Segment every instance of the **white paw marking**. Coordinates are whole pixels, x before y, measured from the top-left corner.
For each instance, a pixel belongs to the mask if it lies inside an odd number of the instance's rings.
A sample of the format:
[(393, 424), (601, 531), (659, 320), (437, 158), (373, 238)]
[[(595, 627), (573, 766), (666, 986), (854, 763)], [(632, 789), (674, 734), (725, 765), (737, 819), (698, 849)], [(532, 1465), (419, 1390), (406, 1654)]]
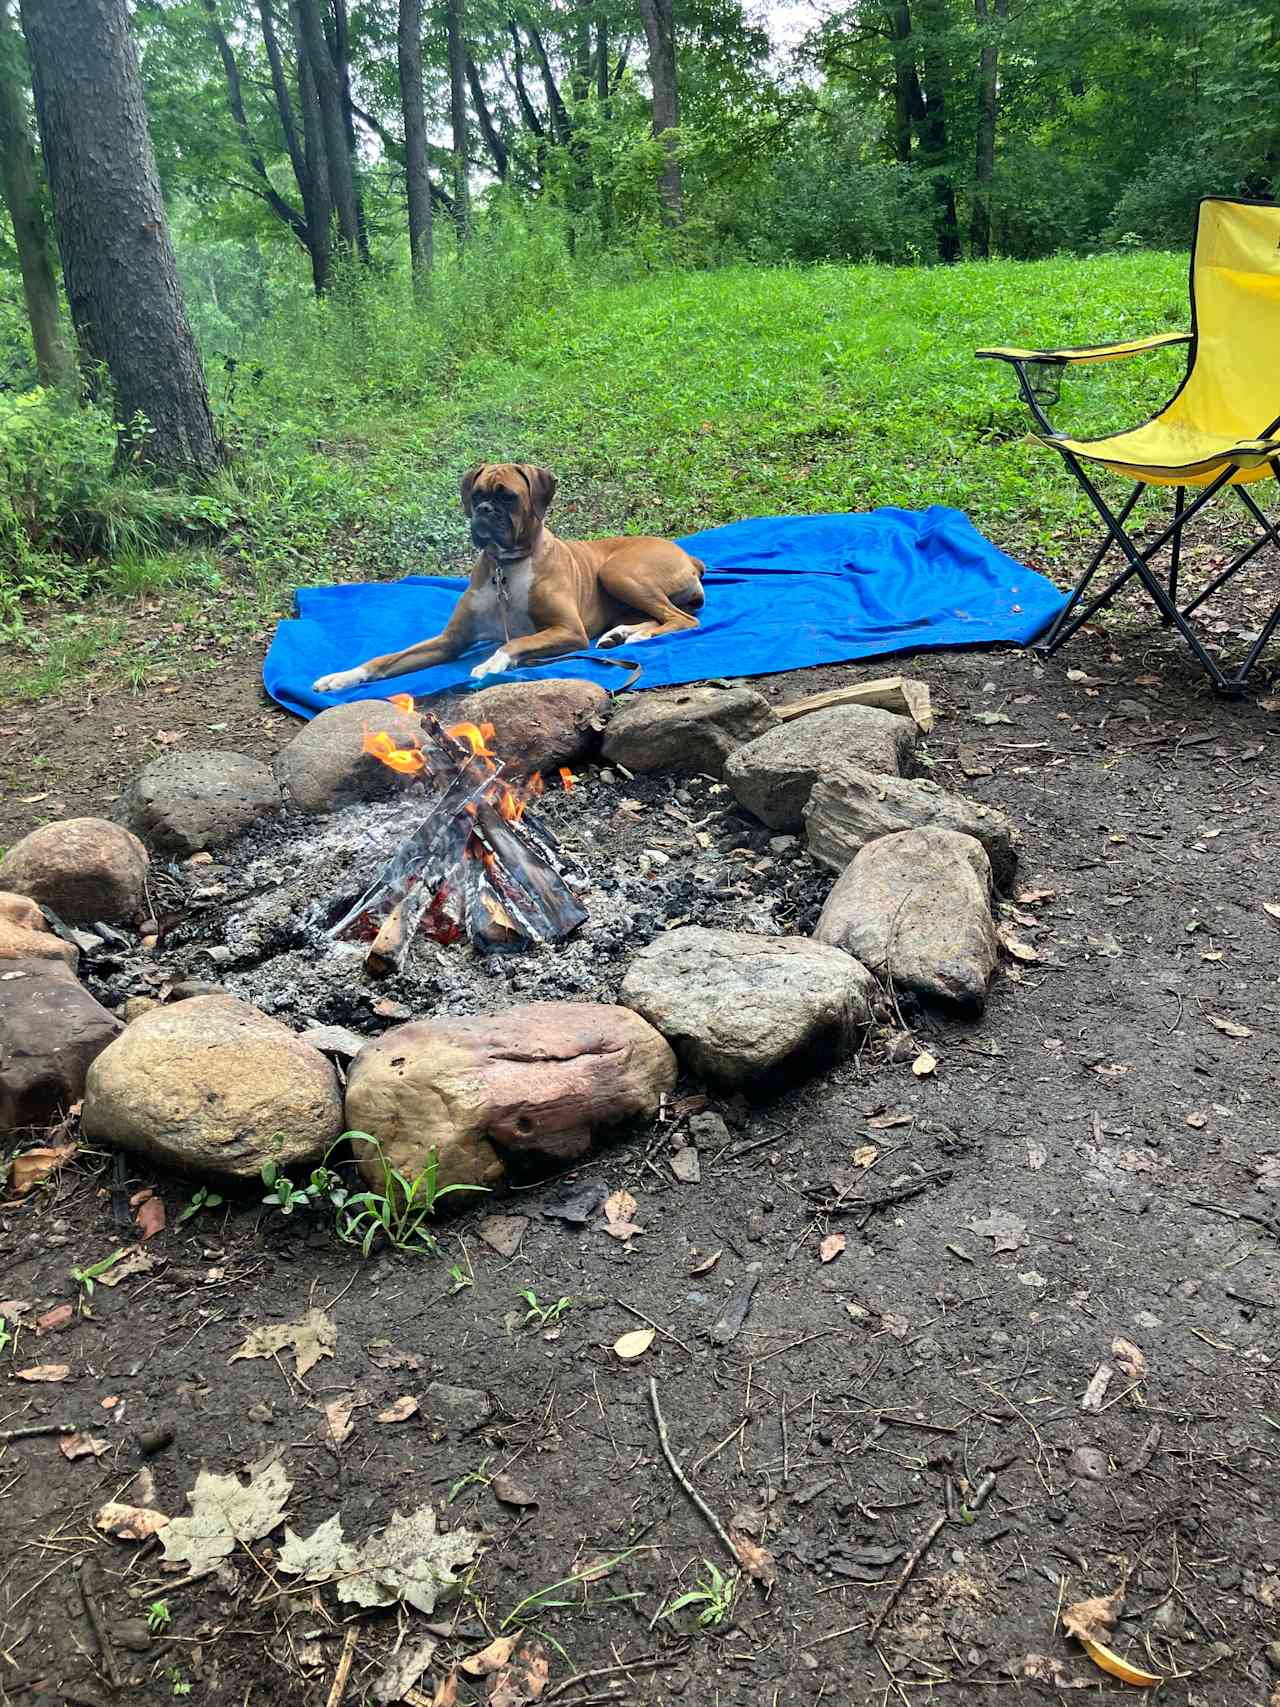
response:
[(500, 648), (495, 653), (472, 669), (469, 673), (473, 679), (481, 678), (489, 674), (505, 672), (512, 667), (512, 659), (506, 651)]
[(317, 679), (313, 684), (313, 691), (322, 694), (340, 692), (352, 687), (364, 684), (369, 678), (367, 670), (361, 666), (350, 670), (333, 673)]
[(610, 649), (631, 642), (640, 643), (651, 638), (651, 635), (639, 633), (637, 626), (622, 624), (616, 626), (600, 636), (596, 643), (599, 649)]

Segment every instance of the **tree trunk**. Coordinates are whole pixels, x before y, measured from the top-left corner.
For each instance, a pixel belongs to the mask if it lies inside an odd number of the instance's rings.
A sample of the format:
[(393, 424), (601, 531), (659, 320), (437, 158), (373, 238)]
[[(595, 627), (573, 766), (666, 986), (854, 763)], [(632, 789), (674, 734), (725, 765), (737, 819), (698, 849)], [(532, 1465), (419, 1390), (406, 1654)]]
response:
[[(602, 121), (607, 129), (612, 119), (612, 110), (609, 56), (609, 30), (607, 17), (603, 12), (597, 16), (595, 73), (596, 77), (596, 94)], [(613, 235), (614, 215), (613, 182), (609, 167), (606, 162), (599, 186), (599, 213), (602, 241), (608, 247)]]
[(141, 442), (121, 441), (142, 462), (208, 477), (219, 467), (220, 453), (200, 360), (186, 319), (146, 116), (138, 57), (130, 30), (127, 0), (22, 0), (22, 17), (31, 55), (36, 107), (72, 319), (86, 353), (105, 363), (113, 384), (117, 420), (127, 428), (144, 416), (149, 430)]
[(331, 284), (333, 207), (328, 163), (318, 94), (306, 50), (298, 0), (290, 0), (290, 15), (297, 67), (299, 103), (302, 112), (304, 165), (309, 191), (306, 203), (308, 222), (312, 235), (313, 284), (317, 295), (322, 295)]
[(338, 79), (339, 93), (355, 207), (358, 249), (362, 262), (369, 266), (371, 259), (362, 188), (358, 165), (358, 152), (350, 74), (349, 23), (345, 0), (332, 0), (334, 26), (333, 31), (332, 56)]
[(6, 0), (0, 0), (0, 179), (11, 219), (31, 333), (38, 381), (42, 386), (56, 386), (69, 380), (75, 370), (64, 336), (36, 165), (18, 73), (19, 45)]
[(407, 191), (410, 259), (415, 288), (422, 292), (427, 288), (433, 261), (432, 209), (422, 71), (422, 0), (399, 0), (398, 25), (398, 62), (405, 144), (404, 157)]
[(917, 23), (921, 40), (922, 90), (921, 140), (926, 163), (931, 175), (937, 212), (935, 218), (939, 259), (949, 265), (962, 257), (952, 165), (948, 157), (946, 103), (947, 65), (941, 37), (947, 24), (940, 0), (929, 0), (917, 6)]
[(345, 117), (342, 79), (325, 37), (317, 0), (296, 0), (307, 66), (315, 88), (332, 204), (337, 213), (340, 238), (349, 254), (360, 246), (360, 224)]
[(914, 64), (911, 38), (912, 28), (908, 0), (898, 0), (890, 8), (889, 20), (894, 62), (894, 152), (899, 164), (910, 165), (912, 154)]
[(659, 176), (660, 211), (663, 223), (673, 227), (683, 222), (683, 194), (681, 170), (678, 154), (679, 98), (672, 0), (640, 0), (640, 9), (648, 44), (650, 75), (653, 94), (653, 135), (664, 142), (665, 160)]
[(470, 226), (469, 154), (467, 132), (467, 112), (465, 78), (466, 48), (464, 39), (461, 0), (446, 0), (446, 25), (454, 170), (454, 191), (455, 219), (459, 240), (465, 243)]
[[(315, 178), (304, 140), (300, 138), (294, 116), (289, 84), (277, 36), (271, 0), (258, 0), (258, 8), (269, 65), (273, 92), (294, 176), (303, 205), (306, 227), (306, 243), (312, 266), (314, 288), (317, 296), (323, 295), (329, 283), (331, 209), (326, 184), (323, 196), (317, 197)], [(301, 83), (304, 66), (299, 55), (300, 105), (306, 106)]]
[[(998, 112), (998, 84), (999, 40), (986, 0), (974, 0), (980, 40), (978, 123), (974, 191), (971, 227), (971, 253), (974, 258), (989, 258), (991, 229), (990, 202), (993, 179)], [(1008, 0), (994, 0), (994, 17), (1001, 25), (1007, 17)]]

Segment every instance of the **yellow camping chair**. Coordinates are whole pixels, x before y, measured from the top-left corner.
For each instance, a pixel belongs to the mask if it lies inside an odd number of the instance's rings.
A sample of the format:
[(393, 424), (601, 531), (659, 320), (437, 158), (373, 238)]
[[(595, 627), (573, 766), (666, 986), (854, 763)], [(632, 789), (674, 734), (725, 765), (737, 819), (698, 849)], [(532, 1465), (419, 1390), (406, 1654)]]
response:
[[(976, 355), (1012, 363), (1025, 401), (1042, 430), (1036, 437), (1060, 453), (1105, 523), (1106, 536), (1039, 648), (1047, 654), (1062, 646), (1136, 575), (1166, 622), (1178, 628), (1219, 693), (1238, 696), (1280, 620), (1279, 601), (1238, 668), (1229, 674), (1208, 652), (1187, 619), (1270, 542), (1280, 550), (1280, 537), (1247, 488), (1270, 473), (1280, 483), (1280, 203), (1209, 197), (1200, 202), (1190, 260), (1191, 331), (1091, 347), (1042, 350), (991, 347)], [(1186, 373), (1173, 397), (1153, 419), (1131, 430), (1095, 439), (1075, 439), (1054, 430), (1046, 414), (1043, 380), (1047, 372), (1075, 363), (1105, 361), (1185, 342), (1189, 347)], [(1263, 532), (1186, 605), (1178, 607), (1178, 575), (1183, 532), (1190, 519), (1225, 486), (1230, 486)], [(1142, 489), (1150, 484), (1174, 487), (1173, 519), (1152, 542), (1139, 547), (1124, 528)], [(1137, 482), (1118, 514), (1105, 502), (1083, 464), (1093, 463)], [(1091, 581), (1114, 546), (1127, 564), (1105, 589), (1080, 606)], [(1167, 543), (1172, 553), (1167, 583), (1152, 572), (1151, 561)], [(1202, 489), (1189, 504), (1187, 488)]]

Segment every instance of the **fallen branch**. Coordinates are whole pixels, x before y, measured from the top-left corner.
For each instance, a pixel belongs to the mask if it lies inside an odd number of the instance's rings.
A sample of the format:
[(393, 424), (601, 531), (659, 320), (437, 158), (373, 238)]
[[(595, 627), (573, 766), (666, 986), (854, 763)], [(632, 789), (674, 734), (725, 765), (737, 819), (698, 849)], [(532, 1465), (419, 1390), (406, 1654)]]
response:
[[(874, 1616), (865, 1636), (867, 1646), (873, 1645), (883, 1624), (901, 1596), (911, 1578), (941, 1532), (951, 1520), (950, 1509), (945, 1509), (934, 1521), (908, 1557), (879, 1612)], [(997, 1479), (995, 1471), (988, 1471), (979, 1483), (964, 1508), (971, 1514), (980, 1510), (994, 1488)], [(947, 1477), (947, 1507), (951, 1502), (951, 1478)]]
[(948, 1168), (922, 1175), (900, 1186), (873, 1198), (835, 1199), (818, 1207), (817, 1213), (828, 1216), (857, 1215), (863, 1216), (858, 1226), (865, 1225), (874, 1213), (910, 1199), (933, 1186), (947, 1183), (953, 1176), (953, 1170)]
[(338, 1707), (342, 1699), (353, 1663), (355, 1647), (359, 1637), (360, 1631), (358, 1623), (352, 1623), (348, 1628), (331, 1689), (327, 1698), (326, 1707)]
[(775, 708), (778, 718), (785, 721), (820, 710), (843, 705), (861, 705), (877, 707), (910, 717), (922, 732), (928, 734), (933, 728), (934, 721), (928, 685), (918, 679), (894, 676), (855, 684), (811, 695)]
[(67, 1435), (79, 1432), (75, 1424), (44, 1422), (0, 1430), (0, 1443), (7, 1443), (22, 1439), (46, 1436), (54, 1434)]
[(103, 1674), (112, 1690), (119, 1690), (120, 1678), (113, 1649), (99, 1609), (86, 1583), (82, 1559), (76, 1561), (75, 1571), (80, 1595), (86, 1615), (101, 1653)]
[(656, 1381), (650, 1377), (649, 1384), (650, 1400), (661, 1449), (674, 1477), (695, 1508), (708, 1524), (736, 1564), (741, 1568), (742, 1560), (727, 1530), (716, 1515), (696, 1491), (674, 1455), (660, 1406)]
[(1232, 1220), (1249, 1222), (1262, 1228), (1280, 1241), (1280, 1220), (1259, 1215), (1252, 1212), (1235, 1209), (1201, 1200), (1184, 1200), (1187, 1206), (1218, 1214)]
[(542, 1697), (544, 1703), (559, 1698), (572, 1688), (590, 1680), (613, 1675), (666, 1668), (679, 1664), (682, 1656), (678, 1654), (668, 1657), (655, 1655), (645, 1656), (635, 1661), (599, 1667), (573, 1675), (555, 1686)]

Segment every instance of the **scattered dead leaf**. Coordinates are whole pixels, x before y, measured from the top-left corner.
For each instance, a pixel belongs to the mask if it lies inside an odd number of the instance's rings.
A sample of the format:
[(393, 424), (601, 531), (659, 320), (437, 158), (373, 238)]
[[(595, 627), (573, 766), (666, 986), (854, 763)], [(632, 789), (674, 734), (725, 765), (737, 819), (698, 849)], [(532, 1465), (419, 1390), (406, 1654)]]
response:
[(627, 1242), (643, 1230), (634, 1220), (638, 1206), (636, 1198), (626, 1190), (616, 1190), (608, 1195), (603, 1206), (605, 1220), (603, 1230), (610, 1236)]
[(434, 1640), (429, 1639), (417, 1645), (406, 1646), (397, 1653), (373, 1684), (371, 1692), (373, 1700), (381, 1707), (389, 1707), (406, 1699), (430, 1664), (437, 1646)]
[(881, 1131), (911, 1125), (915, 1117), (911, 1113), (902, 1110), (871, 1117), (866, 1122), (868, 1129), (874, 1131)]
[(138, 1245), (128, 1249), (122, 1258), (96, 1278), (95, 1284), (110, 1289), (136, 1274), (148, 1272), (155, 1266), (158, 1259)]
[(527, 1490), (506, 1472), (500, 1472), (490, 1479), (490, 1487), (496, 1498), (502, 1503), (522, 1509), (535, 1508), (539, 1502), (538, 1497)]
[(494, 1677), (489, 1697), (489, 1707), (527, 1707), (540, 1699), (549, 1679), (549, 1664), (542, 1644), (531, 1639), (522, 1644), (510, 1663), (502, 1667)]
[(852, 1160), (853, 1165), (863, 1169), (869, 1168), (875, 1161), (879, 1154), (878, 1146), (872, 1144), (867, 1144), (858, 1147), (853, 1153)]
[(352, 1391), (325, 1403), (322, 1407), (325, 1419), (325, 1435), (334, 1445), (341, 1445), (349, 1438), (353, 1431), (352, 1413), (356, 1403), (356, 1396)]
[(819, 1250), (820, 1261), (825, 1264), (831, 1262), (841, 1255), (846, 1248), (847, 1240), (843, 1233), (833, 1233), (826, 1236), (820, 1243)]
[(1188, 1127), (1197, 1130), (1202, 1129), (1207, 1125), (1208, 1115), (1202, 1111), (1192, 1111), (1185, 1118), (1184, 1124)]
[(1000, 925), (997, 933), (1000, 943), (1013, 958), (1024, 963), (1039, 963), (1043, 957), (1034, 946), (1020, 938), (1007, 926)]
[(1056, 891), (1045, 888), (1030, 888), (1019, 891), (1014, 898), (1018, 904), (1028, 906), (1039, 905), (1056, 899)]
[(432, 1700), (431, 1707), (456, 1707), (458, 1696), (458, 1671), (456, 1667), (438, 1685)]
[(376, 1416), (377, 1424), (393, 1424), (405, 1421), (419, 1411), (419, 1401), (415, 1396), (405, 1395), (398, 1398)]
[(71, 1374), (70, 1365), (52, 1363), (33, 1366), (14, 1371), (15, 1379), (31, 1383), (55, 1383), (67, 1380)]
[(1222, 1034), (1237, 1039), (1250, 1038), (1254, 1034), (1250, 1028), (1235, 1021), (1221, 1016), (1206, 1013), (1205, 1017), (1212, 1026)]
[(250, 1466), (248, 1483), (242, 1483), (236, 1474), (216, 1475), (202, 1469), (187, 1497), (192, 1515), (169, 1521), (161, 1544), (166, 1559), (187, 1565), (192, 1572), (211, 1568), (230, 1555), (238, 1543), (250, 1544), (267, 1536), (283, 1519), (292, 1486), (279, 1459), (271, 1458)]
[(708, 1273), (716, 1266), (722, 1254), (722, 1248), (695, 1261), (688, 1271), (690, 1277), (698, 1276)]
[(1123, 1602), (1123, 1591), (1116, 1591), (1109, 1595), (1092, 1597), (1073, 1603), (1064, 1609), (1061, 1618), (1061, 1627), (1064, 1634), (1091, 1641), (1099, 1641), (1111, 1631), (1120, 1612)]
[(736, 1555), (744, 1571), (754, 1579), (769, 1585), (776, 1581), (776, 1567), (774, 1559), (767, 1549), (730, 1528), (729, 1535)]
[(460, 1662), (460, 1669), (470, 1676), (483, 1677), (491, 1675), (506, 1665), (521, 1640), (523, 1632), (518, 1630), (514, 1635), (497, 1637), (485, 1647)]
[(61, 1331), (71, 1325), (74, 1318), (74, 1307), (68, 1303), (53, 1308), (36, 1319), (34, 1324), (38, 1337), (48, 1333)]
[(936, 1070), (938, 1063), (935, 1057), (927, 1051), (922, 1051), (915, 1058), (912, 1064), (913, 1074), (917, 1077), (931, 1076)]
[(1029, 1243), (1026, 1222), (1020, 1217), (1008, 1211), (992, 1207), (984, 1219), (974, 1219), (967, 1224), (970, 1230), (983, 1237), (990, 1237), (993, 1241), (995, 1254), (1015, 1251)]
[(277, 1569), (313, 1583), (333, 1582), (339, 1601), (366, 1607), (390, 1607), (402, 1601), (431, 1617), (440, 1598), (458, 1588), (455, 1570), (475, 1560), (482, 1536), (462, 1527), (440, 1534), (434, 1508), (428, 1503), (405, 1517), (395, 1511), (387, 1525), (356, 1545), (345, 1540), (339, 1515), (335, 1513), (305, 1538), (288, 1529), (277, 1557)]
[(1111, 1351), (1122, 1373), (1130, 1380), (1144, 1380), (1148, 1373), (1148, 1364), (1145, 1355), (1140, 1348), (1126, 1339), (1117, 1337), (1112, 1342)]
[(613, 1349), (616, 1355), (623, 1361), (633, 1360), (643, 1355), (649, 1348), (657, 1335), (653, 1328), (643, 1328), (626, 1333), (614, 1342)]
[(904, 1339), (910, 1331), (910, 1324), (907, 1318), (897, 1313), (891, 1312), (883, 1312), (880, 1318), (880, 1326), (879, 1331), (886, 1332), (896, 1339)]
[(84, 1432), (79, 1432), (60, 1438), (59, 1448), (64, 1457), (71, 1461), (90, 1456), (98, 1458), (109, 1449), (109, 1442), (104, 1438), (92, 1436)]
[(22, 1196), (62, 1167), (75, 1155), (77, 1148), (75, 1142), (63, 1145), (30, 1149), (14, 1157), (10, 1167), (9, 1184), (15, 1195)]
[(1280, 920), (1280, 903), (1271, 902), (1263, 903), (1263, 909), (1272, 919)]
[(299, 1322), (269, 1325), (253, 1330), (228, 1361), (271, 1357), (287, 1347), (295, 1352), (295, 1371), (299, 1378), (305, 1376), (322, 1358), (333, 1356), (337, 1341), (337, 1329), (333, 1319), (320, 1309), (312, 1308)]
[(500, 1255), (509, 1258), (517, 1253), (528, 1225), (528, 1218), (523, 1216), (504, 1216), (492, 1215), (481, 1221), (478, 1228), (479, 1237)]
[(172, 1520), (165, 1514), (152, 1508), (109, 1502), (94, 1512), (93, 1525), (100, 1531), (122, 1540), (145, 1541), (169, 1527)]
[(1076, 1689), (1092, 1687), (1091, 1680), (1085, 1679), (1067, 1678), (1062, 1662), (1052, 1656), (1030, 1653), (1023, 1660), (1022, 1675), (1029, 1680), (1045, 1683), (1057, 1689)]
[(135, 1220), (144, 1240), (152, 1238), (166, 1228), (166, 1213), (163, 1201), (157, 1196), (151, 1195), (138, 1206)]

